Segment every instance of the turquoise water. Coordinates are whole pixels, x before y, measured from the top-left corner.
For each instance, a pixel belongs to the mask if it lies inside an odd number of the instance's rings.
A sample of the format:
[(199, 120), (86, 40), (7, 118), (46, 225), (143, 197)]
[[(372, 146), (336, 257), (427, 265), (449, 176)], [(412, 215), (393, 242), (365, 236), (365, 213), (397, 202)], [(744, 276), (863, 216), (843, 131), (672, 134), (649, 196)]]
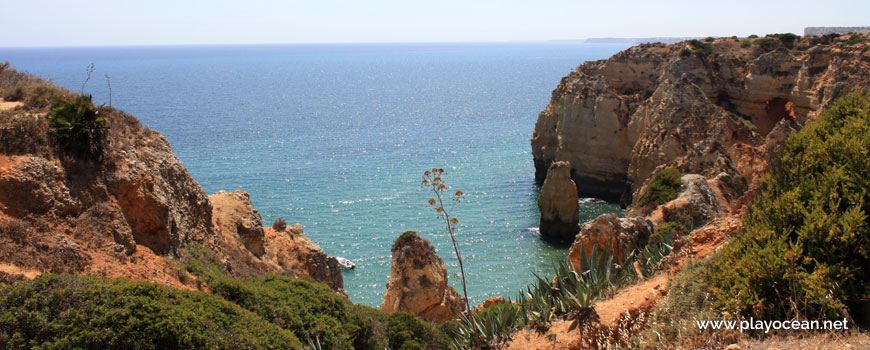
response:
[[(8, 60), (17, 68), (36, 73), (74, 91), (80, 91), (88, 63), (94, 62), (96, 71), (84, 90), (101, 102), (108, 102), (105, 74), (111, 75), (113, 105), (137, 116), (146, 126), (164, 134), (191, 174), (208, 193), (236, 189), (248, 191), (267, 224), (280, 217), (302, 224), (306, 234), (330, 255), (346, 257), (357, 263), (357, 269), (344, 272), (345, 288), (354, 302), (375, 306), (381, 303), (390, 268), (390, 248), (393, 240), (406, 230), (415, 230), (434, 244), (449, 267), (451, 285), (459, 289), (458, 266), (441, 222), (425, 201), (432, 196), (419, 186), (423, 171), (435, 167), (447, 169), (447, 183), (468, 196), (453, 212), (460, 221), (458, 236), (466, 266), (469, 294), (475, 303), (494, 295), (511, 296), (532, 281), (532, 272), (546, 271), (554, 260), (565, 258), (568, 248), (541, 241), (535, 229), (539, 219), (529, 142), (537, 115), (545, 107), (559, 79), (585, 60), (605, 58), (627, 46), (562, 42), (482, 44), (302, 45), (0, 49), (0, 61)], [(619, 209), (613, 204), (581, 204), (581, 220)]]

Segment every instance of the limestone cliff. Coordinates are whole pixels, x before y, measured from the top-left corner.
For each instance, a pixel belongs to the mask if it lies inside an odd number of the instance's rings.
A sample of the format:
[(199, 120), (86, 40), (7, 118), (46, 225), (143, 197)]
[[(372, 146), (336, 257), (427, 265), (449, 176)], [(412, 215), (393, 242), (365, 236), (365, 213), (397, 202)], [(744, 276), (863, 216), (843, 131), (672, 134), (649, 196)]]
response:
[(531, 142), (537, 181), (542, 183), (551, 162), (569, 161), (572, 167), (572, 177), (581, 195), (616, 200), (625, 194), (627, 204), (656, 168), (665, 164), (678, 165), (683, 173), (696, 173), (709, 177), (723, 172), (733, 175), (746, 176), (737, 161), (750, 149), (764, 145), (768, 135), (781, 120), (792, 121), (798, 126), (813, 118), (836, 97), (854, 89), (866, 89), (870, 80), (870, 58), (866, 43), (846, 44), (847, 37), (804, 37), (792, 43), (784, 43), (773, 37), (773, 45), (753, 44), (751, 40), (723, 38), (707, 42), (684, 42), (672, 45), (649, 44), (633, 47), (604, 60), (585, 63), (562, 79), (545, 110), (539, 115)]
[(253, 206), (248, 193), (240, 191), (228, 192), (221, 191), (208, 197), (213, 205), (213, 221), (216, 232), (213, 239), (209, 241), (222, 256), (230, 273), (239, 278), (261, 277), (267, 274), (289, 274), (295, 276), (308, 277), (326, 284), (343, 294), (343, 279), (337, 259), (327, 256), (317, 245), (304, 235), (301, 225), (297, 224), (277, 229), (270, 227), (263, 227), (263, 222), (259, 213)]
[(294, 226), (282, 233), (263, 228), (262, 221), (245, 192), (219, 193), (210, 198), (194, 180), (171, 150), (169, 143), (161, 134), (143, 127), (135, 117), (111, 108), (100, 109), (108, 127), (105, 151), (101, 161), (76, 159), (61, 152), (48, 135), (45, 108), (4, 103), (0, 115), (0, 272), (7, 279), (16, 276), (30, 278), (42, 273), (81, 273), (113, 278), (123, 277), (160, 283), (180, 288), (199, 288), (200, 284), (184, 272), (174, 260), (183, 246), (198, 241), (212, 248), (225, 259), (231, 274), (237, 277), (262, 276), (269, 273), (286, 273), (314, 278), (341, 292), (343, 285), (338, 265), (302, 234), (301, 226)]
[(397, 239), (392, 248), (392, 257), (393, 261), (389, 280), (385, 291), (384, 300), (380, 307), (381, 311), (390, 313), (399, 311), (406, 312), (419, 316), (423, 319), (441, 324), (458, 316), (464, 308), (465, 304), (464, 300), (452, 287), (448, 286), (447, 271), (442, 259), (436, 255), (434, 247), (430, 243), (412, 231), (407, 231)]

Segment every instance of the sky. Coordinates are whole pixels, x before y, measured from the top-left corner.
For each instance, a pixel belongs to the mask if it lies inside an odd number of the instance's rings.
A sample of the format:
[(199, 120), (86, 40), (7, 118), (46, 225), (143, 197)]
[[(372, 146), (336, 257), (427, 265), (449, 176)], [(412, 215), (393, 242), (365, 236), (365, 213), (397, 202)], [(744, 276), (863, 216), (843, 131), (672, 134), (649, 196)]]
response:
[(870, 0), (763, 1), (613, 0), (587, 1), (552, 0), (517, 1), (511, 0), (282, 0), (212, 1), (189, 0), (159, 0), (137, 1), (112, 0), (71, 1), (65, 0), (0, 0), (0, 47), (222, 44), (297, 43), (438, 42), (473, 42), (551, 40), (573, 40), (594, 37), (680, 37), (725, 36), (790, 32), (801, 34), (806, 26), (870, 26)]

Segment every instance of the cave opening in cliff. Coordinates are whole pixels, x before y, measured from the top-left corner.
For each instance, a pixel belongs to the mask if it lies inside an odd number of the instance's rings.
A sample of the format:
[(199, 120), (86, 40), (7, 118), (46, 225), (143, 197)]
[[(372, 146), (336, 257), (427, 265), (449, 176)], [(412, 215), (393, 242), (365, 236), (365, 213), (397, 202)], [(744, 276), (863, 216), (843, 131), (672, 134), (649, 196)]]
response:
[(762, 135), (767, 135), (775, 126), (779, 121), (785, 118), (795, 119), (794, 103), (785, 98), (777, 97), (765, 102), (765, 114), (761, 118), (757, 118), (754, 123)]

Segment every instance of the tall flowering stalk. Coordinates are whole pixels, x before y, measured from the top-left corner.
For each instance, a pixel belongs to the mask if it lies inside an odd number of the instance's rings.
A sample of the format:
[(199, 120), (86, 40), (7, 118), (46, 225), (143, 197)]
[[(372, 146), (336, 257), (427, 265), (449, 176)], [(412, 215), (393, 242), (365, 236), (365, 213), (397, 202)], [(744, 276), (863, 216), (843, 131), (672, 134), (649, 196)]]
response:
[(460, 190), (456, 191), (449, 200), (452, 202), (449, 209), (445, 207), (444, 202), (446, 194), (449, 189), (443, 178), (446, 173), (443, 168), (434, 168), (423, 173), (422, 187), (431, 189), (436, 197), (428, 199), (428, 204), (434, 208), (440, 218), (444, 220), (446, 228), (452, 242), (457, 259), (458, 259), (461, 275), (463, 293), (465, 298), (467, 314), (473, 318), (466, 287), (466, 280), (463, 263), (455, 236), (456, 225), (460, 222), (457, 218), (451, 216), (452, 209), (464, 199), (464, 193)]

